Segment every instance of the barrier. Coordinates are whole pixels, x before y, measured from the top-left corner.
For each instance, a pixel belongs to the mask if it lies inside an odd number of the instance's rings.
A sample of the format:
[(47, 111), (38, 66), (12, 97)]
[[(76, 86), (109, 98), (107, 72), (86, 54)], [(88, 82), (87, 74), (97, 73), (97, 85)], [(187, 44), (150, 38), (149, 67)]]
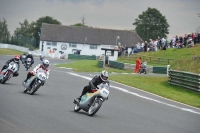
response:
[(96, 60), (96, 56), (83, 55), (73, 54), (68, 54), (68, 59), (79, 59), (92, 60)]
[(200, 91), (200, 74), (198, 74), (186, 72), (181, 71), (169, 70), (169, 72), (168, 83), (173, 85), (180, 86), (185, 88), (190, 89), (197, 91)]
[(113, 61), (109, 61), (109, 67), (120, 69), (124, 70), (124, 63)]
[(104, 61), (98, 61), (98, 66), (99, 68), (103, 68), (104, 66)]

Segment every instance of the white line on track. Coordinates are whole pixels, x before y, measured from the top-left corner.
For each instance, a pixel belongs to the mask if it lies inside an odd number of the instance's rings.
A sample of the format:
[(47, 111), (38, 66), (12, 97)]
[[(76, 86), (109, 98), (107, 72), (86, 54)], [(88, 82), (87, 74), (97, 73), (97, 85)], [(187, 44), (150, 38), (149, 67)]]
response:
[[(198, 112), (192, 109), (187, 108), (183, 108), (175, 105), (163, 102), (155, 99), (140, 95), (140, 94), (132, 92), (128, 90), (115, 86), (111, 86), (113, 85), (109, 86), (111, 87), (121, 91), (135, 96), (148, 100), (152, 101), (168, 106), (179, 109), (185, 111), (193, 113), (198, 114), (200, 115), (200, 112)], [(93, 79), (92, 78), (80, 75), (75, 73), (69, 72), (64, 72), (69, 74), (71, 75), (83, 78), (89, 80)], [(193, 108), (200, 110), (198, 108), (192, 107)], [(137, 88), (133, 88), (135, 89), (139, 90)], [(57, 72), (61, 72), (63, 71), (59, 71)], [(55, 69), (54, 71), (56, 71)], [(176, 102), (175, 100), (174, 102)], [(181, 102), (180, 104), (182, 104)]]

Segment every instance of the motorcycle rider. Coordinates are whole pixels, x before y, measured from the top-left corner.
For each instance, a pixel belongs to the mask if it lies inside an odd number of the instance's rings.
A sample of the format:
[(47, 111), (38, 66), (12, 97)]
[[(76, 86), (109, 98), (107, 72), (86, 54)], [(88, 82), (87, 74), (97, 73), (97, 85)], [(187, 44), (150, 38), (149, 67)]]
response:
[(30, 77), (35, 75), (36, 74), (38, 69), (41, 68), (43, 69), (47, 76), (47, 80), (48, 78), (50, 73), (50, 69), (48, 68), (50, 63), (49, 64), (49, 60), (43, 60), (43, 64), (38, 64), (33, 70), (33, 71), (28, 72), (27, 77), (23, 82), (25, 84)]
[(92, 89), (98, 89), (98, 87), (97, 86), (104, 82), (109, 84), (108, 77), (109, 75), (107, 71), (105, 70), (103, 70), (98, 77), (97, 74), (90, 82), (89, 80), (89, 85), (85, 86), (83, 89), (81, 96), (80, 95), (77, 99), (78, 102), (80, 102), (82, 96), (86, 94), (87, 92), (91, 92)]
[(13, 73), (13, 77), (15, 77), (19, 75), (19, 73), (18, 73), (20, 66), (20, 61), (19, 63), (20, 56), (19, 55), (15, 55), (14, 58), (12, 58), (6, 62), (4, 66), (2, 67), (1, 71), (2, 71), (7, 68), (8, 68), (10, 62), (12, 62), (12, 61), (18, 64), (18, 71), (15, 71), (17, 72)]
[(24, 52), (20, 57), (21, 60), (22, 58), (23, 55), (27, 56), (26, 52), (25, 54)]
[(29, 52), (26, 57), (25, 62), (26, 63), (28, 58), (31, 58), (31, 67), (34, 62), (34, 59), (32, 54), (33, 53)]

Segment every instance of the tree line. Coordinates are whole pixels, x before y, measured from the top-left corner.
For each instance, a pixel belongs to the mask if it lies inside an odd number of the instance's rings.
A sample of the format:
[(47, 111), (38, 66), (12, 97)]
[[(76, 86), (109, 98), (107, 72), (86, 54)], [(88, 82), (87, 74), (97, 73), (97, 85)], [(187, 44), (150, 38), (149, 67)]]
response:
[[(61, 25), (62, 23), (56, 19), (53, 19), (55, 18), (48, 16), (44, 16), (46, 17), (41, 17), (35, 21), (29, 23), (27, 19), (26, 18), (23, 22), (19, 22), (19, 28), (16, 28), (13, 35), (11, 36), (9, 31), (8, 31), (6, 19), (4, 18), (1, 20), (0, 18), (0, 43), (7, 43), (21, 45), (25, 46), (27, 45), (22, 43), (25, 38), (26, 42), (31, 40), (31, 39), (35, 41), (35, 47), (39, 47), (39, 45), (41, 30), (42, 23), (55, 24)], [(144, 11), (136, 18), (134, 23), (132, 24), (135, 26), (135, 30), (142, 39), (142, 40), (147, 41), (149, 41), (150, 37), (151, 39), (155, 39), (159, 37), (166, 37), (169, 33), (169, 27), (170, 27), (167, 21), (166, 17), (161, 14), (160, 11), (155, 8), (153, 8), (147, 7), (149, 8), (145, 11)], [(85, 17), (83, 17), (81, 23), (77, 23), (72, 26), (81, 26), (88, 27), (85, 23)]]

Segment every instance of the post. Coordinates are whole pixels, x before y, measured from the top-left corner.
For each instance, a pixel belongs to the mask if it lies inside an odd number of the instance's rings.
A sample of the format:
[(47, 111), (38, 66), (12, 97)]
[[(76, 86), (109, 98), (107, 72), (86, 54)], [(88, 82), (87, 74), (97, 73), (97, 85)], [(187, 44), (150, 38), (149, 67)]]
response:
[(167, 65), (167, 77), (169, 77), (169, 75), (170, 65)]

